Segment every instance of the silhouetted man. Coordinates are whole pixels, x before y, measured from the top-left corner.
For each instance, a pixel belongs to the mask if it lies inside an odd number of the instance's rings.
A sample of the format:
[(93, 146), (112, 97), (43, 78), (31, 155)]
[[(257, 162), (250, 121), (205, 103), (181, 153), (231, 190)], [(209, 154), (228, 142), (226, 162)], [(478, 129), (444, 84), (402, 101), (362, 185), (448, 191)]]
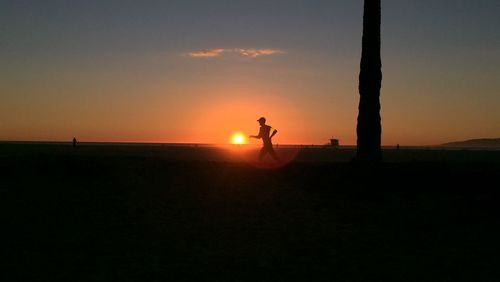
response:
[(264, 156), (268, 153), (277, 161), (279, 161), (279, 160), (274, 151), (271, 140), (273, 136), (277, 133), (277, 130), (272, 128), (271, 126), (265, 124), (267, 120), (263, 117), (262, 117), (257, 120), (259, 122), (260, 126), (259, 134), (257, 135), (250, 135), (249, 138), (253, 138), (262, 139), (263, 143), (263, 146), (260, 152), (259, 159), (260, 160), (262, 160)]
[(76, 147), (77, 141), (75, 136), (72, 141), (73, 147)]

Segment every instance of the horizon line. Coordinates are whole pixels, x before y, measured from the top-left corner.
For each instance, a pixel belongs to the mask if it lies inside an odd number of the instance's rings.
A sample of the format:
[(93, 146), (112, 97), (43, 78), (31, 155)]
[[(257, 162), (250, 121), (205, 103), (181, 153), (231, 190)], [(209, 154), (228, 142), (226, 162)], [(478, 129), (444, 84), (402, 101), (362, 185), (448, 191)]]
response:
[[(182, 142), (169, 142), (147, 141), (77, 141), (78, 144), (89, 144), (100, 145), (98, 144), (107, 145), (105, 144), (114, 145), (164, 145), (191, 146), (195, 145), (208, 146), (262, 146), (259, 144), (238, 144), (226, 143)], [(71, 144), (73, 140), (0, 140), (0, 144), (34, 144), (38, 143), (47, 144), (53, 143), (54, 144)], [(305, 147), (309, 146), (318, 147), (334, 147), (327, 143), (275, 143), (274, 146), (301, 146)], [(402, 147), (447, 147), (443, 144), (425, 145), (419, 145), (411, 144), (405, 145), (399, 144), (401, 148)], [(357, 147), (357, 144), (341, 144), (337, 147)], [(381, 146), (384, 148), (391, 147), (396, 147), (398, 144), (390, 144)]]

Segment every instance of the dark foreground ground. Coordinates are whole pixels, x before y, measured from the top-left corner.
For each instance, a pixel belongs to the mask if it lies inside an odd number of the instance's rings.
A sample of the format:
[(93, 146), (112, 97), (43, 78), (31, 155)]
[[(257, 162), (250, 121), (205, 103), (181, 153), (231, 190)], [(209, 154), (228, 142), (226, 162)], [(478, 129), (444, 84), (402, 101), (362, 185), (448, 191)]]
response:
[(295, 160), (286, 166), (271, 170), (258, 169), (246, 163), (219, 156), (227, 153), (207, 148), (186, 148), (72, 147), (60, 145), (0, 145), (0, 173), (1, 263), (0, 281), (285, 281), (289, 280), (328, 281), (500, 281), (500, 152), (468, 151), (385, 151), (388, 162), (376, 167), (362, 169), (347, 162), (353, 151), (310, 149), (301, 151)]

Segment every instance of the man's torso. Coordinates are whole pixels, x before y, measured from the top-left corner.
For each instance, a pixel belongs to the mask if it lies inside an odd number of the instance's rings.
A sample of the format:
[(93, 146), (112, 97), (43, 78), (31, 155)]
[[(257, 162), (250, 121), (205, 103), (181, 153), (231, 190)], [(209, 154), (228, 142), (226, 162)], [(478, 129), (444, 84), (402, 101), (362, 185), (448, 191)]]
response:
[(260, 128), (259, 134), (261, 137), (264, 144), (265, 145), (271, 145), (271, 140), (270, 136), (271, 126), (266, 125), (262, 125)]

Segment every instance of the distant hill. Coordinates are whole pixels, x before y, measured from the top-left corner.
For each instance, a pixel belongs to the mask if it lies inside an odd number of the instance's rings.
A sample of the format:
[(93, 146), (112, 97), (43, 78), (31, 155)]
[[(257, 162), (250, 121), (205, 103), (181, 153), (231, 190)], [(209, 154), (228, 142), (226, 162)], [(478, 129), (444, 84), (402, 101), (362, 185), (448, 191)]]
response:
[(451, 142), (443, 144), (442, 145), (442, 146), (453, 147), (472, 147), (479, 148), (477, 147), (486, 148), (500, 148), (500, 138), (494, 138), (490, 139), (474, 139), (463, 141)]

